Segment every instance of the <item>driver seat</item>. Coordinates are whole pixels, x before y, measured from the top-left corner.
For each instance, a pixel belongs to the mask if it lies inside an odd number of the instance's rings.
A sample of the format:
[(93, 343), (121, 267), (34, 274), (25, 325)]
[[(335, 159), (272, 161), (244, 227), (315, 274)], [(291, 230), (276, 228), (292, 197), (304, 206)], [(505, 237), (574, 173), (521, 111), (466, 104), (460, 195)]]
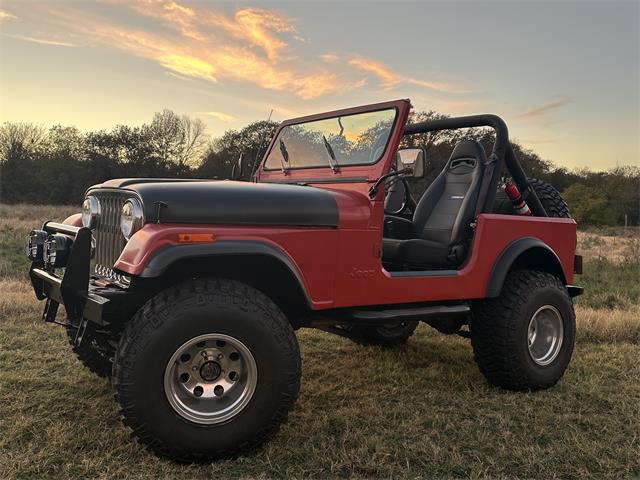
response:
[(406, 232), (404, 238), (383, 238), (383, 262), (402, 265), (404, 269), (421, 270), (432, 268), (450, 268), (459, 266), (466, 257), (468, 245), (472, 234), (471, 224), (474, 218), (485, 166), (487, 160), (485, 150), (479, 142), (472, 140), (461, 140), (455, 147), (443, 170), (429, 186), (416, 206), (412, 220), (395, 217), (386, 217), (384, 222), (405, 223), (400, 229)]

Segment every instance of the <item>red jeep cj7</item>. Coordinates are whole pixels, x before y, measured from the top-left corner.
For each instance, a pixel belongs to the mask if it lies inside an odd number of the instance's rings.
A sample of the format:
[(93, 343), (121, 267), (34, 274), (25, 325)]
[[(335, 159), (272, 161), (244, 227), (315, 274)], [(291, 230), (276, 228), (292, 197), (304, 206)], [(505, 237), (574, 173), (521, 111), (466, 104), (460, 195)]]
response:
[[(490, 384), (512, 390), (535, 390), (550, 387), (563, 375), (572, 355), (575, 332), (572, 298), (582, 292), (573, 282), (574, 273), (580, 273), (581, 258), (575, 255), (576, 226), (557, 191), (543, 182), (526, 177), (512, 150), (505, 123), (498, 116), (482, 115), (407, 124), (411, 103), (401, 100), (288, 120), (278, 127), (252, 182), (157, 179), (117, 179), (89, 188), (80, 213), (61, 223), (47, 222), (28, 239), (32, 283), (38, 299), (46, 299), (44, 321), (55, 322), (59, 303), (65, 307), (70, 342), (81, 361), (99, 376), (111, 375), (122, 418), (141, 442), (156, 453), (184, 462), (232, 456), (262, 444), (274, 435), (294, 404), (299, 390), (301, 363), (295, 330), (301, 327), (319, 328), (365, 344), (392, 345), (407, 341), (420, 320), (444, 333), (470, 337), (476, 363)], [(495, 143), (489, 155), (476, 140), (460, 140), (442, 171), (416, 202), (409, 191), (407, 178), (423, 176), (426, 152), (422, 149), (397, 150), (404, 135), (486, 126), (495, 129)]]

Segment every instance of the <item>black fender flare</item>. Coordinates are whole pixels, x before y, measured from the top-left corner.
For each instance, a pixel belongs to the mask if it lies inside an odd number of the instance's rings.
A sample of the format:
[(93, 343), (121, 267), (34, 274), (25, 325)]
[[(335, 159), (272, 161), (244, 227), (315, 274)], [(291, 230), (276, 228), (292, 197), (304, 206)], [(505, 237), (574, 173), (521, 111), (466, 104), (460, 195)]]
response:
[(557, 255), (548, 245), (538, 238), (532, 237), (524, 237), (514, 241), (503, 250), (496, 261), (490, 275), (485, 297), (497, 297), (500, 293), (508, 272), (519, 257), (529, 251), (536, 250), (540, 251), (546, 260), (552, 262), (554, 273), (561, 274), (561, 280), (566, 284), (565, 274), (561, 262)]
[(254, 240), (221, 240), (211, 243), (201, 244), (175, 245), (164, 248), (157, 252), (148, 262), (139, 276), (143, 278), (157, 278), (161, 276), (173, 265), (180, 261), (219, 256), (226, 256), (258, 255), (270, 257), (278, 261), (289, 270), (297, 282), (309, 306), (313, 304), (299, 270), (291, 260), (281, 249), (268, 243)]

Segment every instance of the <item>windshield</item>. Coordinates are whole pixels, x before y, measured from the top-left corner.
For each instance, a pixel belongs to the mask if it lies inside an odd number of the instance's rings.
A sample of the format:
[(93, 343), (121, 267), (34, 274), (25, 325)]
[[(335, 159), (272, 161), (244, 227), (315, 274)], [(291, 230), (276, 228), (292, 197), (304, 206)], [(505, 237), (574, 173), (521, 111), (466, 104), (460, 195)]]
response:
[(396, 108), (330, 118), (287, 126), (281, 129), (265, 163), (265, 169), (288, 169), (318, 167), (336, 168), (353, 165), (366, 165), (376, 163), (383, 154), (389, 139), (396, 115)]

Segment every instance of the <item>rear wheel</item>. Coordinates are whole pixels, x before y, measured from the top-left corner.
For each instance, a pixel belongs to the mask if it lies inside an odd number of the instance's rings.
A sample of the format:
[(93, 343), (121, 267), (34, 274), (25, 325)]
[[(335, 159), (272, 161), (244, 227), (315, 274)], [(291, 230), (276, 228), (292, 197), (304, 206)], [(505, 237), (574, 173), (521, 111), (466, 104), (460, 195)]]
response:
[(470, 327), (474, 357), (480, 370), (490, 384), (510, 390), (537, 390), (551, 387), (561, 378), (571, 359), (575, 335), (575, 318), (572, 301), (565, 287), (557, 277), (545, 272), (526, 270), (517, 270), (509, 273), (499, 297), (479, 301), (474, 305)]
[(373, 326), (353, 326), (349, 327), (349, 337), (356, 342), (365, 345), (387, 346), (388, 347), (403, 344), (412, 336), (418, 324), (418, 321), (406, 321), (408, 322), (396, 323), (387, 325)]
[(143, 445), (158, 454), (182, 462), (204, 461), (235, 456), (253, 449), (270, 439), (286, 419), (297, 397), (300, 379), (300, 358), (297, 340), (289, 323), (278, 307), (265, 295), (249, 286), (235, 281), (219, 279), (191, 281), (159, 294), (148, 302), (126, 326), (116, 354), (113, 381), (123, 421)]

